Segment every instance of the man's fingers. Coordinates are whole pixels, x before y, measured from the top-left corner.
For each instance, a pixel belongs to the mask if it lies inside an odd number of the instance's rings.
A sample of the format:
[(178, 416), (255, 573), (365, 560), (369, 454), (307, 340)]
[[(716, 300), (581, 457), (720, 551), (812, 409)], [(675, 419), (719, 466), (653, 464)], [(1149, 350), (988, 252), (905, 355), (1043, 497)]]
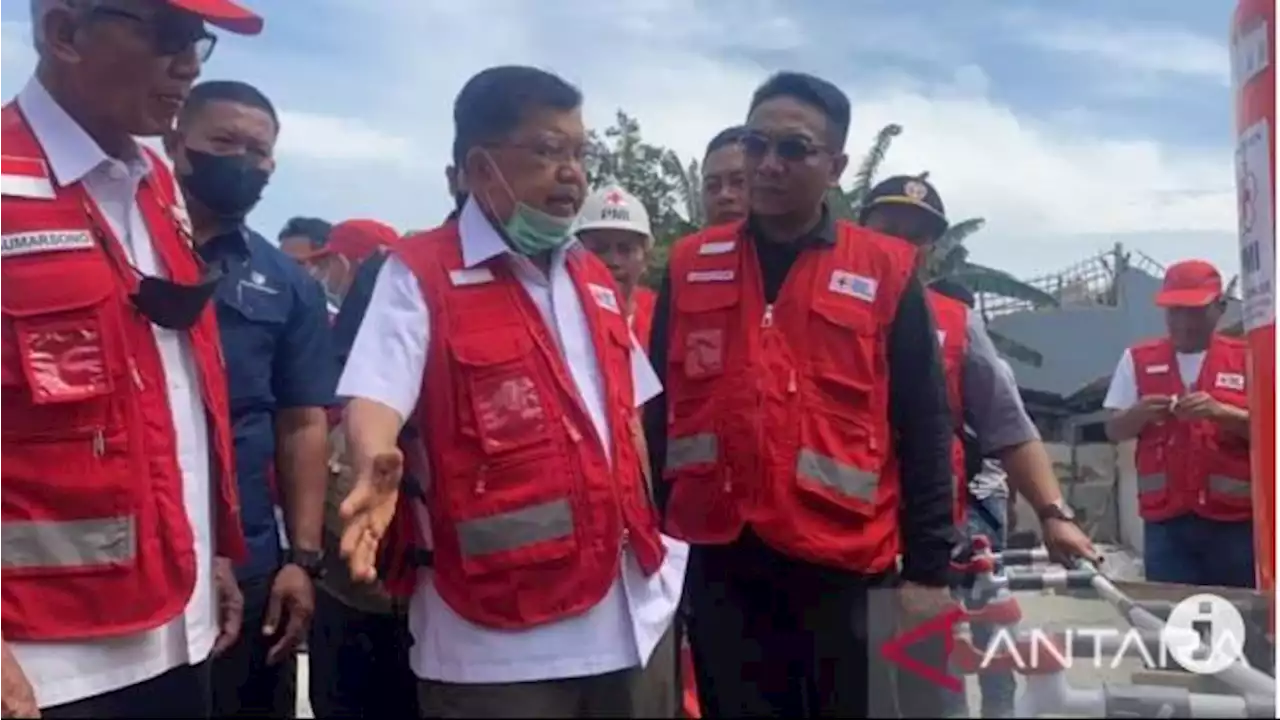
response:
[(372, 492), (368, 478), (362, 475), (353, 485), (351, 490), (339, 506), (339, 514), (342, 520), (349, 521), (361, 513), (367, 510), (372, 501)]
[(342, 557), (350, 559), (358, 549), (360, 543), (368, 533), (369, 529), (368, 516), (360, 516), (347, 523), (342, 532), (340, 540), (340, 553)]
[(268, 651), (267, 660), (268, 665), (275, 665), (284, 659), (296, 649), (301, 642), (307, 626), (307, 616), (294, 605), (290, 609), (289, 615), (285, 630)]
[(261, 631), (264, 636), (271, 636), (275, 634), (276, 629), (279, 625), (285, 600), (285, 592), (274, 586), (268, 598), (268, 602)]

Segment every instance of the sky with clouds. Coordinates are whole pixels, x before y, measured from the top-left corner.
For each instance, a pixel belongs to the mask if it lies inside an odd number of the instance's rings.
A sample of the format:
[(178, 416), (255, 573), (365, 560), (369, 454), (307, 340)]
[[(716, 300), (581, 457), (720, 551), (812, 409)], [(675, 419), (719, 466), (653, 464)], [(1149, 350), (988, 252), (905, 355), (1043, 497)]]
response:
[[(645, 139), (696, 158), (715, 131), (743, 120), (752, 89), (780, 68), (814, 72), (839, 84), (850, 96), (854, 112), (848, 152), (856, 159), (886, 122), (905, 126), (887, 161), (886, 172), (931, 172), (953, 218), (984, 216), (989, 225), (969, 242), (975, 259), (1023, 276), (1053, 271), (1120, 242), (1165, 263), (1196, 256), (1216, 262), (1228, 277), (1238, 271), (1228, 37), (1232, 0), (1117, 0), (924, 2), (804, 0), (538, 0), (248, 0), (267, 17), (266, 30), (258, 38), (223, 37), (202, 77), (244, 79), (264, 89), (282, 112), (279, 168), (252, 222), (271, 237), (292, 214), (380, 218), (402, 230), (434, 226), (451, 207), (443, 180), (452, 138), (451, 103), (467, 77), (489, 65), (511, 63), (536, 65), (559, 73), (584, 90), (588, 122), (602, 128), (620, 107), (639, 119)], [(21, 89), (33, 66), (27, 2), (8, 2), (0, 10), (3, 23), (0, 95), (9, 98)]]

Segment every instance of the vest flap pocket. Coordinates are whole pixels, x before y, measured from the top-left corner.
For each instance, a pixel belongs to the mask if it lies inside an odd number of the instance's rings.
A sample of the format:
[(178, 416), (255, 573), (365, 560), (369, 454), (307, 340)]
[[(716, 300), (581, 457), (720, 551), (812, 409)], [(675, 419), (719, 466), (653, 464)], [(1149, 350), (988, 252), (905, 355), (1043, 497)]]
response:
[(8, 271), (0, 293), (6, 329), (17, 353), (5, 353), (3, 378), (7, 384), (24, 384), (31, 390), (30, 402), (36, 404), (77, 402), (111, 393), (119, 363), (112, 361), (111, 327), (104, 315), (104, 308), (113, 290), (110, 276), (84, 275), (49, 277), (42, 279), (22, 277), (31, 267), (20, 270), (17, 277)]
[(484, 452), (492, 456), (530, 449), (548, 442), (551, 438), (552, 410), (546, 393), (555, 391), (541, 382), (533, 352), (533, 341), (527, 330), (510, 328), (503, 332), (489, 332), (460, 335), (450, 342), (454, 358), (459, 362), (463, 391), (467, 397), (460, 405), (464, 411), (460, 421), (464, 433), (478, 438)]
[(819, 507), (836, 508), (862, 516), (873, 512), (880, 493), (881, 481), (881, 453), (873, 433), (855, 423), (811, 413), (802, 421), (801, 440), (796, 462), (795, 472), (800, 497), (815, 500)]
[(136, 559), (137, 535), (136, 497), (132, 494), (135, 476), (131, 473), (129, 439), (125, 430), (98, 429), (73, 436), (67, 432), (61, 438), (16, 441), (5, 438), (3, 513), (5, 520), (0, 532), (0, 553), (5, 578), (83, 575), (117, 571), (132, 567)]
[(877, 323), (870, 304), (857, 299), (848, 298), (843, 296), (832, 298), (821, 296), (814, 300), (811, 306), (813, 311), (819, 316), (830, 323), (860, 334), (873, 334), (877, 328)]
[(100, 259), (83, 262), (17, 266), (19, 263), (6, 263), (0, 288), (0, 310), (11, 318), (28, 318), (88, 309), (103, 304), (114, 290), (114, 281), (110, 270)]
[(479, 367), (488, 367), (517, 361), (528, 355), (533, 350), (533, 341), (527, 329), (516, 326), (510, 326), (487, 331), (461, 333), (450, 338), (450, 347), (455, 360), (464, 365)]
[(683, 284), (676, 296), (676, 306), (679, 312), (693, 314), (727, 309), (738, 305), (740, 300), (740, 288), (737, 282), (725, 281), (721, 282), (692, 282)]

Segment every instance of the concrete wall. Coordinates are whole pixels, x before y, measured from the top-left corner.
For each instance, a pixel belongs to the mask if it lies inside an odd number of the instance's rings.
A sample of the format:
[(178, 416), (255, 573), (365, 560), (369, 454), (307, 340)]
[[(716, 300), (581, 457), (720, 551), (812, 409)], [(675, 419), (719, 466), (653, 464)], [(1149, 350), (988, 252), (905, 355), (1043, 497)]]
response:
[[(1133, 467), (1132, 443), (1116, 446), (1106, 443), (1083, 443), (1075, 446), (1074, 451), (1069, 443), (1047, 442), (1046, 448), (1067, 500), (1081, 517), (1085, 528), (1096, 542), (1140, 551), (1142, 546), (1141, 523), (1138, 517), (1136, 497), (1136, 474)], [(1016, 509), (1018, 530), (1038, 530), (1039, 523), (1030, 507), (1020, 498)]]

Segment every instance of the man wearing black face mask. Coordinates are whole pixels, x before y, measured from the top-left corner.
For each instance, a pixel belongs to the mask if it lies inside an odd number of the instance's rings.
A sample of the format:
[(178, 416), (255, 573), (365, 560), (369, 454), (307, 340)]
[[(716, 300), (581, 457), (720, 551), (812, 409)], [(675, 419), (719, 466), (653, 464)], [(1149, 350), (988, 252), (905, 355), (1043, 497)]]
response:
[[(192, 91), (166, 144), (191, 214), (194, 242), (205, 261), (225, 274), (215, 294), (219, 326), (225, 347), (243, 524), (251, 555), (236, 571), (245, 600), (245, 632), (214, 663), (214, 716), (293, 717), (295, 700), (294, 650), (306, 636), (314, 606), (313, 578), (321, 569), (321, 531), (328, 456), (325, 408), (332, 402), (336, 373), (322, 288), (295, 262), (245, 225), (245, 218), (257, 202), (274, 168), (273, 152), (279, 127), (273, 106), (258, 90), (242, 82), (221, 81), (198, 84)], [(271, 472), (277, 474), (288, 538), (282, 537), (274, 510)]]

